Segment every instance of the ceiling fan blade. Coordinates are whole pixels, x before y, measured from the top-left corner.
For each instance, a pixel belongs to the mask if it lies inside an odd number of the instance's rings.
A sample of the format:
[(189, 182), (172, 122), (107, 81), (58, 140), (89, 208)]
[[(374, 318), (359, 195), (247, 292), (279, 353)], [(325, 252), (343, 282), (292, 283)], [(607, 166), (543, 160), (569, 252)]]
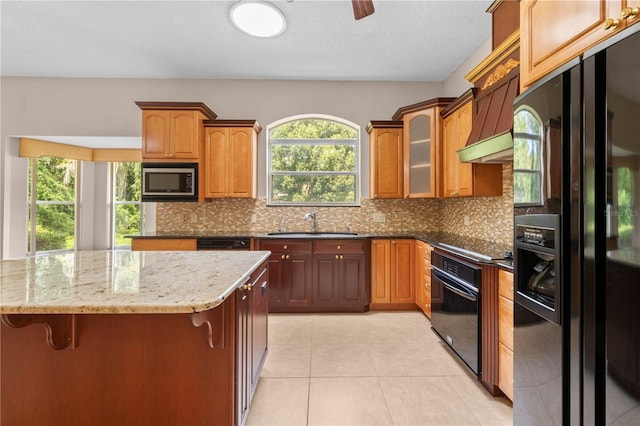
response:
[(358, 20), (373, 14), (375, 10), (373, 4), (373, 0), (352, 0), (352, 3), (355, 19)]

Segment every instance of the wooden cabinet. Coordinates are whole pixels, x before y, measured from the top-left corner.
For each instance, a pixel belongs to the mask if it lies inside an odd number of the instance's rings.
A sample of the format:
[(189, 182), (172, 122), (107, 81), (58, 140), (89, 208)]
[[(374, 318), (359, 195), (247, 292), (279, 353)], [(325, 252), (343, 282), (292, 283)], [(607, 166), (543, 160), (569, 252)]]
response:
[(388, 199), (399, 199), (404, 198), (404, 167), (403, 154), (404, 150), (403, 131), (403, 121), (371, 121), (367, 127), (370, 139), (370, 188), (371, 198)]
[(457, 150), (465, 147), (472, 128), (473, 106), (473, 91), (469, 90), (446, 108), (443, 112), (443, 170), (443, 193), (443, 197), (480, 196), (502, 196), (502, 164), (461, 163)]
[(197, 238), (136, 238), (132, 238), (131, 251), (195, 251), (197, 248)]
[(521, 60), (521, 87), (525, 88), (559, 67), (605, 39), (630, 26), (636, 24), (640, 21), (638, 10), (640, 4), (639, 0), (556, 1), (522, 0), (520, 4)]
[(205, 122), (204, 183), (204, 198), (255, 198), (256, 194), (257, 174), (257, 135), (261, 128), (257, 122), (248, 120), (217, 120)]
[(441, 138), (442, 126), (440, 114), (443, 108), (451, 102), (454, 98), (437, 98), (398, 109), (391, 119), (403, 122), (403, 144), (404, 194), (405, 198), (431, 198), (440, 197), (442, 190), (442, 149)]
[(367, 275), (365, 271), (365, 250), (362, 241), (319, 241), (315, 240), (313, 246), (313, 269), (314, 273), (312, 294), (314, 306), (321, 307), (323, 306), (340, 310), (362, 310), (368, 303), (368, 298), (365, 280)]
[(373, 239), (372, 246), (371, 268), (372, 272), (371, 283), (371, 309), (415, 309), (416, 303), (416, 293), (414, 277), (414, 239)]
[(269, 259), (269, 280), (270, 285), (269, 300), (269, 312), (292, 312), (301, 311), (311, 306), (312, 264), (312, 244), (310, 240), (279, 240), (258, 240), (259, 250), (268, 250), (272, 253)]
[(504, 270), (499, 270), (498, 297), (498, 338), (499, 342), (498, 359), (498, 386), (504, 392), (506, 396), (513, 400), (513, 320), (514, 316), (513, 287), (513, 274)]
[(142, 160), (182, 161), (189, 160), (198, 161), (202, 154), (204, 137), (203, 120), (216, 119), (216, 114), (202, 103), (180, 102), (135, 102), (142, 110)]
[(416, 292), (416, 302), (420, 308), (428, 318), (431, 318), (432, 295), (431, 278), (431, 253), (433, 249), (430, 245), (420, 240), (415, 240), (415, 270)]
[(267, 353), (267, 333), (268, 263), (265, 263), (252, 274), (248, 281), (237, 290), (236, 309), (236, 366), (235, 370), (236, 376), (236, 424), (241, 425), (245, 424), (249, 409)]
[(370, 271), (369, 267), (370, 245), (368, 239), (343, 240), (259, 239), (258, 249), (272, 251), (269, 261), (269, 283), (270, 289), (269, 312), (361, 312), (367, 310), (369, 302), (369, 289)]

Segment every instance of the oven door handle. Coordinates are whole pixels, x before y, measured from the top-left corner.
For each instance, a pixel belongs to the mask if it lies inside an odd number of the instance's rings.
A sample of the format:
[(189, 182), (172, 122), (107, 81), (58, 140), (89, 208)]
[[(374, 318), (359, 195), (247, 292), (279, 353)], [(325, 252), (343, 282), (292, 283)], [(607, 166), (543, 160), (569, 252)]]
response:
[(477, 294), (473, 292), (465, 286), (460, 286), (455, 280), (451, 279), (456, 277), (450, 277), (449, 274), (436, 267), (432, 266), (432, 268), (434, 271), (437, 279), (441, 282), (444, 287), (458, 295), (470, 301), (474, 302), (478, 301)]

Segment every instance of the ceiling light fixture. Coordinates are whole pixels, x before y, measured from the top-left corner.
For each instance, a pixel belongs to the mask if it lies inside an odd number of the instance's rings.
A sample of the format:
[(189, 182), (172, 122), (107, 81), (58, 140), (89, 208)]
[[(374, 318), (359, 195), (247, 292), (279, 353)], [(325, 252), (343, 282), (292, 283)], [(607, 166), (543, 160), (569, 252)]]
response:
[(286, 26), (285, 18), (281, 11), (271, 3), (260, 1), (238, 1), (232, 5), (229, 12), (232, 23), (241, 31), (253, 36), (266, 38), (270, 37), (274, 37), (282, 33)]

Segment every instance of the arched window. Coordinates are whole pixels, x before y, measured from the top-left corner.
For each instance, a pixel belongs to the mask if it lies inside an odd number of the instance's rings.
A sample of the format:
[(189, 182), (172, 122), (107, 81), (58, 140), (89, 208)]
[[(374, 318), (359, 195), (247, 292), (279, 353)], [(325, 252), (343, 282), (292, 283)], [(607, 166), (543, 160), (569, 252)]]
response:
[(542, 150), (543, 130), (543, 124), (535, 112), (523, 105), (514, 113), (514, 151), (513, 164), (514, 206), (534, 206), (542, 204), (543, 164)]
[(267, 183), (268, 201), (269, 205), (327, 205), (354, 206), (360, 204), (360, 181), (359, 152), (360, 126), (337, 117), (318, 115), (300, 115), (281, 120), (267, 126), (268, 164), (268, 179)]

